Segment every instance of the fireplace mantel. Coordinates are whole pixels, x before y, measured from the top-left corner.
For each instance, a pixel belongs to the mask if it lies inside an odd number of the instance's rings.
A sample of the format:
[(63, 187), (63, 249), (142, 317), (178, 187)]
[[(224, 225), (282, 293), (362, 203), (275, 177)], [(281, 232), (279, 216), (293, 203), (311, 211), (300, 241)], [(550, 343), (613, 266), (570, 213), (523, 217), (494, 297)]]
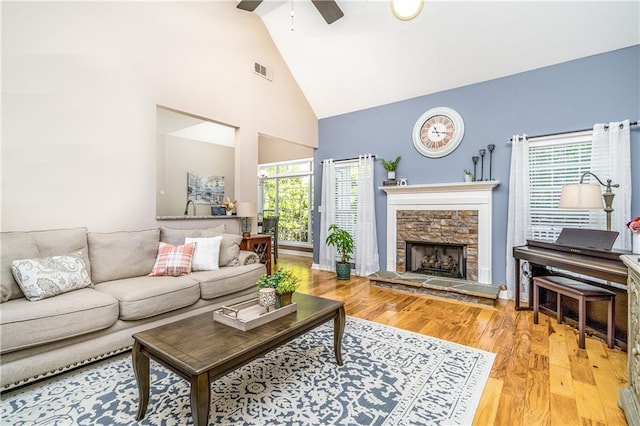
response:
[(422, 184), (416, 185), (394, 186), (384, 186), (379, 188), (386, 192), (388, 194), (400, 194), (431, 193), (471, 191), (489, 191), (499, 185), (501, 181), (491, 181), (464, 182), (448, 183)]
[(487, 181), (426, 184), (414, 185), (379, 187), (387, 193), (387, 254), (386, 263), (388, 271), (396, 272), (397, 220), (397, 212), (404, 210), (478, 210), (478, 283), (492, 284), (491, 276), (492, 256), (492, 190), (499, 185), (500, 181)]

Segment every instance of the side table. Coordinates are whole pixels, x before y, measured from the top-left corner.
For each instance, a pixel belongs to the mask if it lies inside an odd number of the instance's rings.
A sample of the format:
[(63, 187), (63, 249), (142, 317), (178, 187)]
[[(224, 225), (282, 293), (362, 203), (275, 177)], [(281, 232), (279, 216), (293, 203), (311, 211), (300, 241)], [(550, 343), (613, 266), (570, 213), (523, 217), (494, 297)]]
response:
[(244, 237), (240, 245), (240, 249), (254, 252), (260, 257), (260, 262), (266, 265), (267, 274), (271, 276), (271, 235), (252, 235), (248, 237)]
[(629, 272), (628, 279), (628, 302), (629, 306), (628, 313), (628, 338), (627, 342), (628, 372), (628, 386), (621, 389), (618, 404), (624, 411), (629, 426), (640, 426), (640, 256), (634, 254), (632, 255), (622, 255), (621, 259), (628, 268)]

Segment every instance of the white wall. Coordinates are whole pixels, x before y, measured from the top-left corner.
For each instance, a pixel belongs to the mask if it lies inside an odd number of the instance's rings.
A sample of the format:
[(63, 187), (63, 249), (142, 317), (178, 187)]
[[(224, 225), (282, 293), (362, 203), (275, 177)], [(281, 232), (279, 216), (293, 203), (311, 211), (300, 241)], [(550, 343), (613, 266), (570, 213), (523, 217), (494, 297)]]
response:
[(259, 135), (258, 160), (259, 164), (271, 163), (285, 161), (309, 158), (313, 157), (314, 149), (306, 145), (299, 144), (263, 135)]
[[(87, 2), (2, 3), (2, 231), (86, 226), (94, 232), (155, 227), (156, 103), (238, 127), (235, 163), (236, 200), (255, 201), (258, 133), (263, 133), (317, 148), (317, 120), (258, 17), (235, 8), (236, 1), (199, 3)], [(271, 66), (274, 71), (273, 83), (253, 74), (254, 61)]]

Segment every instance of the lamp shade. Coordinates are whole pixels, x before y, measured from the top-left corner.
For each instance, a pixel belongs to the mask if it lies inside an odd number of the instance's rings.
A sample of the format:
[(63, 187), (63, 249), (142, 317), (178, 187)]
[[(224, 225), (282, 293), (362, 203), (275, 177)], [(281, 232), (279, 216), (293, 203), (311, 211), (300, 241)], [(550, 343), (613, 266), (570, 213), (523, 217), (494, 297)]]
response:
[(257, 211), (256, 204), (252, 202), (238, 202), (236, 208), (236, 213), (238, 217), (252, 217), (257, 215)]
[(562, 190), (559, 203), (559, 208), (565, 209), (586, 210), (599, 210), (604, 208), (603, 203), (603, 198), (601, 192), (600, 185), (596, 184), (567, 184), (562, 187)]
[(419, 15), (423, 7), (423, 0), (391, 0), (391, 8), (393, 13), (395, 17), (401, 20), (410, 20), (414, 18)]

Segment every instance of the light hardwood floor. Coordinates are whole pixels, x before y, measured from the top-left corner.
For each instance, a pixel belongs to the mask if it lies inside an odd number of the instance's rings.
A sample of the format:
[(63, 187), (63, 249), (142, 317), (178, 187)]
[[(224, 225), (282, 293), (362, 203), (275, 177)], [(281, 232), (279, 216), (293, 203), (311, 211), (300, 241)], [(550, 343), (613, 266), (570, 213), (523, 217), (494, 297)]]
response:
[(496, 359), (474, 420), (474, 425), (627, 425), (624, 414), (617, 404), (618, 392), (627, 382), (627, 354), (617, 349), (609, 350), (603, 341), (587, 337), (585, 350), (577, 347), (577, 331), (565, 325), (558, 325), (554, 319), (541, 313), (539, 325), (534, 325), (531, 311), (515, 311), (513, 302), (501, 301), (499, 306), (494, 308), (375, 287), (366, 278), (354, 277), (347, 281), (337, 281), (333, 273), (311, 270), (311, 258), (280, 254), (277, 266), (291, 269), (302, 278), (301, 292), (344, 301), (347, 315), (365, 319), (447, 340), (495, 353)]

